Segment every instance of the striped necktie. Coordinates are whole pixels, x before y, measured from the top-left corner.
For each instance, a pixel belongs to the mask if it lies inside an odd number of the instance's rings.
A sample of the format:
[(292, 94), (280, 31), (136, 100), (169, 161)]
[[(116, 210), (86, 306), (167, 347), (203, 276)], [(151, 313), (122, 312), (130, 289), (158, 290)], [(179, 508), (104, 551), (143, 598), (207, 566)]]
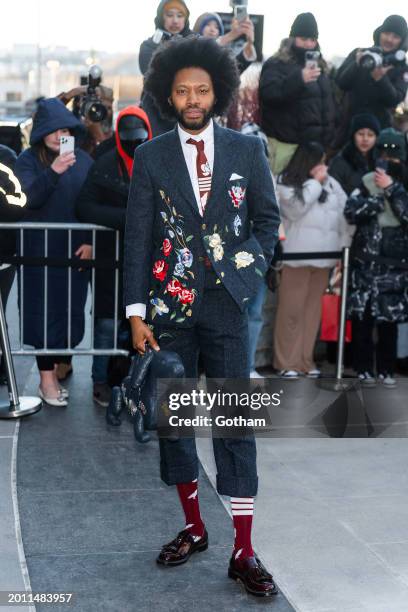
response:
[(186, 141), (186, 143), (196, 146), (197, 152), (196, 165), (199, 189), (201, 207), (200, 210), (201, 215), (203, 215), (211, 190), (211, 183), (212, 179), (211, 170), (206, 156), (204, 150), (204, 141), (202, 140), (197, 141), (191, 138)]

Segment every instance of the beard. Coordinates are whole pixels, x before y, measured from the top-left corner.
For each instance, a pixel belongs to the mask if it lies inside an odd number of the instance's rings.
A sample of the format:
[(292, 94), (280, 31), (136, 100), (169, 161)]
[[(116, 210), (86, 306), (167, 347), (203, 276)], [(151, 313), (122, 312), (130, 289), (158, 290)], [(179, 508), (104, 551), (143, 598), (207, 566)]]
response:
[[(174, 106), (173, 109), (176, 118), (182, 127), (188, 130), (200, 130), (205, 127), (213, 116), (213, 108), (207, 111), (204, 111), (200, 119), (192, 119), (190, 120), (184, 116), (183, 112), (178, 111)], [(191, 108), (187, 110), (192, 110)]]

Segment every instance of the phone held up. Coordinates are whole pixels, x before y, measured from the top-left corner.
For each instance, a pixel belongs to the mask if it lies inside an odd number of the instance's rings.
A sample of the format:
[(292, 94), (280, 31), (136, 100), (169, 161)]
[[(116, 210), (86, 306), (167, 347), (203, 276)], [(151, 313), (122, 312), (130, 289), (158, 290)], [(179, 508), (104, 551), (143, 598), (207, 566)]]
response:
[(247, 18), (248, 14), (247, 7), (246, 5), (235, 5), (234, 8), (234, 17), (239, 21), (243, 21)]
[(307, 50), (305, 54), (305, 67), (311, 69), (317, 69), (319, 66), (320, 53), (319, 51)]
[(65, 153), (73, 153), (75, 148), (75, 137), (73, 136), (61, 136), (60, 141), (60, 155), (64, 154)]

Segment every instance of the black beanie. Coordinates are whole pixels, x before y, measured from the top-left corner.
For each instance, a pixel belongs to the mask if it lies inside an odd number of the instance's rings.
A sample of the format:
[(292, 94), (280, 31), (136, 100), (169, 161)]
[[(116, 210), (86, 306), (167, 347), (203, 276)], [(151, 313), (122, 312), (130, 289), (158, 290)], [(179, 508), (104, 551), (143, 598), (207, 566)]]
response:
[(300, 37), (318, 39), (318, 28), (316, 20), (313, 14), (309, 12), (299, 14), (295, 19), (292, 25), (289, 36), (292, 37)]
[(398, 15), (392, 15), (388, 16), (378, 30), (381, 32), (391, 32), (397, 35), (403, 40), (405, 39), (408, 33), (408, 29), (406, 20), (402, 16)]
[(361, 129), (369, 129), (373, 131), (378, 136), (381, 130), (380, 124), (377, 118), (373, 114), (367, 113), (362, 113), (357, 115), (353, 116), (351, 123), (351, 134), (353, 137), (355, 133)]

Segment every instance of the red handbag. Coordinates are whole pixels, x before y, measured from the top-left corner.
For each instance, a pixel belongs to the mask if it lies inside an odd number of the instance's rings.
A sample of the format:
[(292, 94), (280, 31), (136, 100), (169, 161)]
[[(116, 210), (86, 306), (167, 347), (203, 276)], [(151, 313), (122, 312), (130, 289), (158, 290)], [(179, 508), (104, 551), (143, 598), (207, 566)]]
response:
[[(340, 314), (341, 297), (334, 293), (326, 292), (322, 297), (321, 329), (320, 340), (327, 341), (337, 342), (339, 334)], [(352, 330), (351, 321), (346, 321), (345, 338), (345, 342), (351, 342), (352, 336)]]

